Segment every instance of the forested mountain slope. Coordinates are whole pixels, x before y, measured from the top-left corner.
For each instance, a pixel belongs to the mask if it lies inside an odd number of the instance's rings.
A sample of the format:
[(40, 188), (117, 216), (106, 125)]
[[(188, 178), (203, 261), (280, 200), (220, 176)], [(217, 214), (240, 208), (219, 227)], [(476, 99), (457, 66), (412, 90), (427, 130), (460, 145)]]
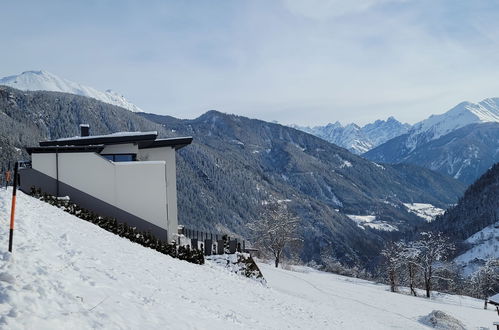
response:
[(410, 163), (452, 176), (466, 184), (471, 184), (495, 163), (499, 161), (499, 123), (479, 123), (468, 125), (453, 131), (439, 138), (420, 145), (409, 153), (404, 143), (407, 139), (407, 135), (400, 136), (365, 154), (365, 157), (374, 161), (385, 161), (391, 163)]
[(464, 195), (455, 206), (449, 209), (429, 225), (432, 229), (444, 232), (451, 237), (462, 240), (466, 239), (486, 227), (499, 221), (499, 162), (493, 166), (465, 191)]
[[(211, 189), (227, 189), (231, 187), (244, 187), (244, 194), (278, 194), (281, 198), (299, 202), (295, 210), (304, 220), (304, 236), (332, 237), (323, 241), (306, 240), (306, 244), (314, 244), (314, 254), (326, 254), (342, 250), (343, 242), (353, 243), (358, 234), (345, 227), (345, 215), (374, 215), (379, 223), (392, 224), (402, 231), (420, 223), (422, 219), (408, 212), (401, 203), (423, 201), (446, 208), (464, 187), (452, 179), (415, 166), (405, 165), (388, 166), (375, 164), (352, 154), (347, 151), (308, 134), (284, 126), (211, 111), (194, 120), (179, 120), (171, 117), (146, 114), (139, 114), (161, 124), (180, 135), (192, 135), (197, 142), (190, 148), (182, 149), (180, 154), (191, 166), (195, 165), (207, 182), (199, 182), (200, 190), (212, 183)], [(250, 199), (236, 197), (238, 202), (231, 206), (231, 212), (236, 211), (232, 216), (244, 222), (258, 214), (251, 214), (255, 208)], [(384, 232), (364, 229), (364, 235), (386, 236)], [(185, 214), (196, 212), (191, 218), (197, 218), (198, 208), (180, 210)], [(228, 196), (237, 197), (238, 190), (232, 190)], [(188, 191), (181, 188), (182, 178), (180, 174), (179, 193)], [(194, 204), (200, 199), (195, 195), (190, 198)], [(193, 185), (190, 175), (184, 185)], [(361, 241), (356, 241), (355, 246), (365, 246)], [(226, 217), (227, 213), (220, 213), (220, 217)], [(225, 196), (222, 191), (216, 196)], [(333, 227), (324, 226), (330, 222)], [(322, 223), (321, 218), (329, 220)]]

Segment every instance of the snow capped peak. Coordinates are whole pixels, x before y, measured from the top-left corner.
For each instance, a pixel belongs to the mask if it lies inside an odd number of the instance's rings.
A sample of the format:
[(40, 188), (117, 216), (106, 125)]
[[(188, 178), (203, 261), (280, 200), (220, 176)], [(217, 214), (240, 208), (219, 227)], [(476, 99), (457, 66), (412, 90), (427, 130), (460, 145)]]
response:
[(26, 71), (22, 72), (23, 76), (24, 74), (28, 74), (45, 75), (49, 75), (51, 74), (46, 71), (42, 70), (29, 70), (31, 71)]
[(144, 112), (140, 108), (128, 101), (125, 97), (118, 93), (109, 89), (104, 92), (99, 91), (91, 87), (89, 87), (61, 78), (49, 72), (42, 70), (34, 70), (30, 71), (25, 71), (18, 75), (8, 76), (0, 79), (0, 85), (6, 85), (17, 89), (33, 91), (38, 90), (62, 92), (90, 97), (106, 103), (122, 107), (134, 112)]
[(293, 124), (292, 127), (317, 136), (325, 140), (345, 148), (354, 153), (361, 154), (393, 138), (408, 132), (411, 126), (408, 124), (402, 124), (393, 117), (390, 117), (386, 120), (379, 120), (361, 127), (354, 123), (343, 125), (338, 121), (322, 126), (316, 126), (312, 128), (308, 127), (301, 127)]
[(465, 101), (460, 103), (445, 113), (438, 115), (432, 115), (428, 118), (414, 125), (406, 144), (409, 150), (413, 150), (416, 146), (438, 138), (455, 130), (474, 123), (499, 122), (499, 98), (489, 98), (477, 103), (473, 103)]

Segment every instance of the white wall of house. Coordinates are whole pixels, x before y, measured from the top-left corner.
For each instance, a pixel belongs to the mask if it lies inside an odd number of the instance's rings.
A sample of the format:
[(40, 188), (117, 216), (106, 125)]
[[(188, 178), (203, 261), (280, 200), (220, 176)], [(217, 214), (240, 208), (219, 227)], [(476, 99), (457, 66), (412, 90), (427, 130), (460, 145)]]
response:
[(56, 178), (56, 154), (54, 153), (43, 153), (39, 154), (32, 154), (31, 156), (33, 167), (34, 168), (39, 171), (53, 178)]
[(171, 147), (162, 147), (158, 148), (153, 148), (139, 149), (138, 159), (142, 161), (163, 161), (167, 164), (165, 168), (167, 197), (168, 233), (177, 233), (178, 223), (177, 196), (176, 171), (176, 150)]
[[(166, 161), (126, 162), (112, 162), (95, 153), (59, 153), (59, 181), (69, 185), (90, 195), (167, 230), (169, 235), (168, 240), (172, 240), (177, 231), (177, 222), (175, 216), (175, 224), (170, 223), (169, 218), (167, 191), (167, 178)], [(55, 154), (32, 154), (32, 168), (56, 179), (56, 159)], [(176, 199), (174, 206), (176, 211)]]

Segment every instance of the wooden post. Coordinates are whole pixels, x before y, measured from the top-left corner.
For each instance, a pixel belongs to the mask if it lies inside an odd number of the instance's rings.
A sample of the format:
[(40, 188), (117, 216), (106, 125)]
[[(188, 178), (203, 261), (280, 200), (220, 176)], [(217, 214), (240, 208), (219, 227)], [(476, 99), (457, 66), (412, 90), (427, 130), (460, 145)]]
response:
[(15, 214), (16, 200), (17, 183), (18, 179), (18, 167), (19, 163), (17, 161), (15, 164), (13, 183), (13, 192), (12, 196), (11, 215), (10, 221), (9, 238), (9, 252), (12, 252), (13, 237), (14, 225)]

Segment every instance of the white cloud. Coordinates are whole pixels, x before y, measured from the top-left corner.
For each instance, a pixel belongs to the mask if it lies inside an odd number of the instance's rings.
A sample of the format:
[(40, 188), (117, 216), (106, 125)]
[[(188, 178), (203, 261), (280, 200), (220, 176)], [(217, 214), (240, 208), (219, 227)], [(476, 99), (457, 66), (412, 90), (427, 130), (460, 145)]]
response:
[(322, 20), (346, 15), (351, 13), (360, 12), (367, 10), (378, 5), (393, 2), (402, 2), (406, 0), (283, 0), (286, 7), (289, 11), (296, 15), (300, 15), (309, 18)]

